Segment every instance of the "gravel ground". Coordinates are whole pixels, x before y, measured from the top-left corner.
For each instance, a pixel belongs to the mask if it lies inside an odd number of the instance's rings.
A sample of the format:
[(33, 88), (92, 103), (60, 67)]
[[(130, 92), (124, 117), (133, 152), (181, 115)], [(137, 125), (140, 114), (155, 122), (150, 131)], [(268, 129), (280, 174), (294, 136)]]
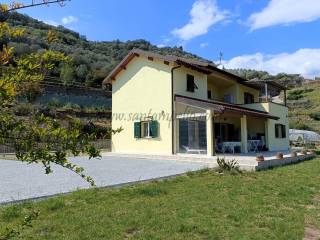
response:
[[(39, 198), (61, 193), (65, 193), (91, 187), (82, 178), (71, 172), (58, 166), (53, 167), (53, 173), (45, 176), (43, 166), (34, 164), (30, 165), (21, 162), (15, 161), (0, 160), (0, 204), (21, 200)], [(141, 159), (130, 157), (123, 157), (107, 156), (99, 160), (97, 159), (89, 160), (85, 157), (72, 158), (72, 162), (85, 168), (87, 175), (92, 176), (98, 187), (105, 187), (115, 185), (170, 176), (200, 169), (206, 166), (202, 163), (180, 162), (171, 160)]]

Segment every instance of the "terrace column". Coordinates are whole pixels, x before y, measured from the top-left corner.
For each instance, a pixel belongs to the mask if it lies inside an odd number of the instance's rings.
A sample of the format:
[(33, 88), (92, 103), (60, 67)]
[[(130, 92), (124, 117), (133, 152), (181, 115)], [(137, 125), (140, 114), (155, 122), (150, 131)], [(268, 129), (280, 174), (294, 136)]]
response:
[(213, 114), (212, 110), (207, 110), (206, 113), (206, 129), (207, 147), (207, 155), (210, 156), (214, 156), (215, 154), (215, 142), (214, 135)]
[(241, 119), (241, 152), (244, 153), (248, 153), (248, 148), (247, 144), (248, 140), (247, 125), (247, 119), (246, 115), (242, 115), (244, 116)]

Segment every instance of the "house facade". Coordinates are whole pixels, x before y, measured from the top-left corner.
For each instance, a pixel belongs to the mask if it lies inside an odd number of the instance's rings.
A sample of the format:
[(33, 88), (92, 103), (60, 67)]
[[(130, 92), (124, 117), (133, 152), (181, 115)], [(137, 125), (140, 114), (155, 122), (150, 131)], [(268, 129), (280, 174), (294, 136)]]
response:
[(132, 50), (104, 81), (104, 84), (112, 84), (112, 129), (123, 127), (123, 131), (114, 135), (112, 139), (112, 151), (122, 153), (171, 155), (176, 154), (201, 154), (212, 156), (217, 153), (259, 151), (277, 151), (289, 149), (289, 142), (288, 109), (284, 103), (275, 103), (270, 100), (274, 91), (286, 91), (284, 87), (274, 82), (248, 81), (221, 69), (207, 62), (187, 59), (174, 56), (164, 56), (150, 52), (138, 50)]

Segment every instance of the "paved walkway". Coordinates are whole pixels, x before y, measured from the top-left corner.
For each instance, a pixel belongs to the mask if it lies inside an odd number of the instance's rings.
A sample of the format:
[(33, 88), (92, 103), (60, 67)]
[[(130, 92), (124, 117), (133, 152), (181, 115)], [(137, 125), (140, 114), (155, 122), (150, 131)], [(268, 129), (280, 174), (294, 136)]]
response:
[[(30, 165), (17, 161), (12, 161), (0, 160), (0, 204), (8, 202), (43, 197), (87, 188), (91, 187), (82, 178), (71, 172), (58, 166), (53, 167), (53, 173), (48, 175), (44, 175), (44, 170), (41, 165), (34, 164)], [(190, 171), (198, 170), (206, 166), (204, 163), (198, 163), (175, 161), (171, 161), (155, 159), (142, 159), (130, 157), (105, 156), (100, 160), (95, 159), (89, 160), (84, 157), (73, 158), (72, 161), (76, 164), (85, 168), (87, 175), (93, 177), (98, 187), (104, 187), (138, 181), (164, 177), (184, 173)]]

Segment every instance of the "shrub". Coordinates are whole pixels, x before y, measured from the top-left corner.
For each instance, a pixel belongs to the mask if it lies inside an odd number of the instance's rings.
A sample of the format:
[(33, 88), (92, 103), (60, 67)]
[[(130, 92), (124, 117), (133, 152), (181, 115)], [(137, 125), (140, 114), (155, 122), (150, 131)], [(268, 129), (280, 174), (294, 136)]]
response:
[(77, 104), (68, 103), (66, 104), (62, 107), (64, 110), (81, 110), (81, 107)]
[(317, 121), (320, 121), (320, 112), (315, 112), (317, 113), (310, 113), (309, 116), (313, 119)]
[(303, 123), (299, 121), (293, 121), (295, 122), (290, 122), (290, 129), (293, 129), (306, 130), (312, 131), (313, 129), (309, 126), (304, 123)]
[(16, 106), (14, 110), (16, 115), (19, 116), (27, 116), (33, 113), (34, 112), (34, 108), (32, 104), (28, 103), (21, 103)]
[(311, 92), (314, 90), (312, 89), (297, 89), (299, 90), (294, 90), (289, 92), (287, 98), (289, 100), (298, 100), (304, 97), (303, 94), (306, 93)]
[(62, 107), (63, 105), (59, 100), (59, 99), (54, 97), (50, 100), (52, 101), (49, 101), (47, 105), (50, 107), (57, 107), (55, 108), (59, 107)]
[(110, 127), (106, 127), (94, 124), (95, 123), (90, 122), (82, 126), (82, 132), (83, 134), (94, 135), (99, 139), (110, 139), (111, 137), (111, 131)]
[(219, 167), (218, 168), (219, 172), (240, 172), (239, 166), (237, 161), (235, 160), (226, 161), (225, 158), (219, 158), (218, 156), (217, 161), (217, 163)]

